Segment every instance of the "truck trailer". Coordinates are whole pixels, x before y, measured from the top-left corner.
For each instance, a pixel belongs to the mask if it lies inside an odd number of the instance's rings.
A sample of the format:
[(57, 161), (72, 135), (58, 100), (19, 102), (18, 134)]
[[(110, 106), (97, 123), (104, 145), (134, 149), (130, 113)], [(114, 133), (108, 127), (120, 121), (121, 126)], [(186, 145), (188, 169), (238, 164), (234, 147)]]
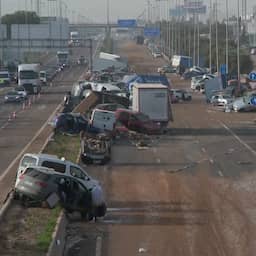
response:
[(133, 86), (133, 90), (132, 109), (135, 111), (141, 112), (149, 116), (149, 118), (155, 122), (159, 122), (163, 126), (167, 125), (170, 120), (172, 120), (172, 116), (169, 90), (167, 86), (160, 84), (136, 84)]

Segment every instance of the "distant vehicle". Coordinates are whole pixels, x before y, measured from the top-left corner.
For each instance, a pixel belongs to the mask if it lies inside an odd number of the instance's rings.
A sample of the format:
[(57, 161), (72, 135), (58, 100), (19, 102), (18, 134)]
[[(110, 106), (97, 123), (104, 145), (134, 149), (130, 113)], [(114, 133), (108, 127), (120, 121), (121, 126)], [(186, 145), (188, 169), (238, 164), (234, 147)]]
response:
[(210, 103), (213, 95), (216, 95), (217, 92), (223, 91), (223, 87), (221, 79), (219, 77), (215, 77), (215, 78), (208, 80), (206, 80), (205, 84), (203, 89), (205, 94), (206, 100), (209, 104)]
[(182, 76), (185, 80), (190, 79), (197, 76), (203, 75), (204, 73), (198, 71), (192, 70), (194, 71), (190, 71), (188, 70), (189, 71), (185, 71)]
[(158, 73), (162, 74), (171, 73), (175, 73), (176, 71), (177, 70), (169, 65), (164, 65), (166, 66), (159, 67), (157, 70)]
[(78, 60), (78, 62), (77, 60), (78, 65), (87, 65), (88, 63), (86, 59), (83, 55), (81, 55)]
[(205, 82), (216, 77), (217, 76), (215, 76), (211, 74), (204, 74), (206, 75), (195, 76), (197, 77), (192, 77), (191, 84), (191, 88), (192, 90), (196, 90), (200, 91), (200, 90), (204, 89), (205, 86)]
[(218, 94), (220, 95), (213, 95), (210, 102), (215, 106), (220, 106), (218, 105), (225, 106), (232, 103), (233, 102), (233, 98), (228, 95), (224, 95)]
[(57, 156), (45, 154), (34, 154), (26, 153), (28, 154), (24, 154), (20, 161), (17, 173), (16, 185), (19, 181), (20, 177), (24, 172), (27, 167), (33, 166), (44, 167), (52, 169), (58, 174), (58, 173), (63, 175), (64, 176), (68, 177), (75, 178), (83, 184), (87, 189), (91, 189), (94, 186), (99, 184), (99, 183), (96, 179), (91, 178), (87, 172), (78, 165), (64, 159), (59, 159)]
[(252, 55), (256, 55), (256, 48), (251, 48), (250, 53)]
[(171, 113), (170, 115), (171, 108), (169, 96), (169, 90), (167, 86), (160, 84), (134, 84), (133, 89), (132, 110), (143, 113), (148, 116), (151, 120), (155, 122), (159, 122), (163, 125), (165, 125), (169, 122)]
[(152, 54), (154, 58), (157, 58), (162, 57), (162, 54), (160, 50), (156, 50), (158, 51), (154, 51)]
[(184, 71), (189, 68), (192, 67), (192, 57), (188, 56), (176, 55), (174, 55), (171, 60), (171, 66), (175, 68), (177, 73), (180, 73), (180, 69), (184, 69), (182, 70)]
[(233, 102), (233, 110), (236, 112), (243, 111), (247, 112), (252, 111), (256, 111), (256, 95), (248, 95), (250, 96), (246, 96), (238, 98)]
[(192, 100), (192, 96), (191, 93), (188, 92), (188, 91), (181, 89), (171, 89), (172, 94), (179, 100), (187, 101), (191, 101)]
[(41, 82), (39, 76), (40, 69), (40, 65), (38, 64), (20, 64), (18, 67), (18, 85), (24, 87), (28, 94), (38, 94), (41, 90)]
[(4, 102), (6, 103), (17, 102), (21, 102), (25, 100), (25, 97), (16, 91), (11, 91), (7, 92), (4, 98)]
[(144, 37), (140, 35), (136, 37), (136, 43), (140, 45), (143, 45), (144, 41)]
[(11, 77), (8, 71), (0, 71), (0, 85), (2, 85), (6, 86), (10, 85), (11, 81)]
[(122, 109), (118, 109), (115, 113), (116, 119), (119, 122), (123, 125), (128, 129), (134, 131), (147, 134), (160, 134), (161, 132), (161, 126), (151, 120), (148, 116), (142, 113), (134, 111)]
[(77, 31), (71, 31), (70, 34), (70, 42), (71, 46), (80, 46), (80, 39), (79, 32)]
[(66, 67), (70, 65), (69, 52), (67, 51), (58, 51), (57, 54), (57, 65), (60, 67)]
[(46, 71), (40, 71), (39, 74), (40, 80), (45, 87), (47, 84), (47, 75)]
[(27, 93), (24, 87), (22, 86), (18, 86), (13, 89), (17, 92), (17, 93), (21, 95), (26, 99), (28, 94)]

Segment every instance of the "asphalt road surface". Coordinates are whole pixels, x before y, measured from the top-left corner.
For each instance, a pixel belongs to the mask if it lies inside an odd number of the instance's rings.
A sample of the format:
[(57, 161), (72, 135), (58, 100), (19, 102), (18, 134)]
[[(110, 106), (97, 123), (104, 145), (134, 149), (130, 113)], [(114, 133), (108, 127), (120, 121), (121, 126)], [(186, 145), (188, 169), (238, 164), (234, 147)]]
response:
[[(0, 99), (0, 150), (1, 154), (0, 159), (0, 186), (1, 190), (0, 199), (0, 204), (1, 206), (9, 190), (10, 191), (15, 180), (16, 170), (15, 166), (9, 170), (8, 167), (37, 133), (62, 101), (65, 93), (71, 90), (73, 83), (77, 81), (81, 75), (85, 72), (85, 67), (81, 66), (75, 66), (66, 69), (55, 77), (52, 87), (44, 87), (41, 96), (31, 96), (31, 106), (26, 105), (24, 109), (22, 104), (3, 104)], [(33, 146), (29, 148), (30, 152), (37, 152), (42, 146), (51, 132), (51, 128), (49, 125), (40, 138)], [(85, 48), (73, 48), (73, 61), (77, 60), (80, 55), (85, 55)], [(47, 62), (53, 64), (54, 59), (52, 59)]]
[[(193, 94), (193, 101), (173, 104), (174, 122), (170, 124), (170, 129), (168, 134), (160, 136), (152, 136), (147, 139), (148, 146), (143, 148), (136, 148), (136, 139), (119, 139), (113, 147), (111, 163), (107, 166), (88, 168), (90, 174), (99, 178), (105, 189), (109, 208), (107, 215), (96, 223), (83, 223), (78, 217), (71, 218), (67, 231), (67, 239), (65, 255), (72, 256), (88, 255), (119, 256), (143, 255), (152, 256), (174, 255), (213, 256), (251, 256), (255, 254), (256, 246), (255, 192), (256, 188), (256, 142), (255, 113), (226, 113), (222, 110), (206, 104), (202, 94)], [(119, 54), (127, 58), (136, 71), (147, 73), (155, 72), (157, 67), (165, 62), (161, 59), (153, 59), (144, 46), (139, 46), (130, 42), (121, 42), (119, 46)], [(174, 88), (189, 88), (189, 83), (172, 74), (170, 78)]]

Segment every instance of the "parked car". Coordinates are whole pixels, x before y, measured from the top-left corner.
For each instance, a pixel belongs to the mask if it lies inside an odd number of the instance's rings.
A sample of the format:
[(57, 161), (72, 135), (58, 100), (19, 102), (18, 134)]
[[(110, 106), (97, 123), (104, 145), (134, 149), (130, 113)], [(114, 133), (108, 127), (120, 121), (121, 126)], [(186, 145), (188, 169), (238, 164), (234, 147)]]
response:
[(220, 105), (224, 105), (224, 106), (232, 103), (233, 102), (233, 98), (228, 95), (223, 95), (219, 94), (217, 95), (213, 95), (210, 102), (215, 106), (218, 105), (216, 106)]
[(154, 58), (157, 58), (162, 57), (162, 53), (159, 51), (154, 51), (152, 54)]
[(192, 97), (191, 93), (190, 93), (187, 91), (183, 89), (172, 89), (170, 90), (173, 95), (179, 100), (189, 101), (192, 100)]
[(195, 70), (191, 70), (193, 71), (185, 71), (182, 76), (183, 79), (188, 80), (186, 79), (191, 79), (193, 77), (200, 76), (198, 75), (203, 75), (203, 73)]
[(81, 55), (78, 60), (78, 62), (77, 60), (78, 65), (87, 65), (87, 61), (83, 55)]
[(17, 103), (22, 102), (25, 100), (25, 97), (16, 91), (10, 91), (8, 92), (7, 92), (4, 98), (4, 102), (6, 103), (15, 102)]
[(118, 109), (116, 112), (116, 120), (122, 124), (127, 128), (130, 130), (147, 134), (157, 134), (161, 133), (161, 128), (158, 124), (153, 122), (148, 116), (142, 113), (129, 110), (125, 109)]
[(24, 172), (27, 167), (34, 166), (44, 167), (52, 169), (55, 172), (67, 177), (75, 178), (84, 185), (87, 189), (91, 189), (94, 186), (99, 184), (99, 182), (88, 175), (87, 172), (78, 165), (73, 163), (73, 162), (58, 158), (57, 156), (45, 154), (33, 154), (27, 153), (21, 158), (18, 169), (17, 173), (16, 184), (19, 182), (19, 178)]

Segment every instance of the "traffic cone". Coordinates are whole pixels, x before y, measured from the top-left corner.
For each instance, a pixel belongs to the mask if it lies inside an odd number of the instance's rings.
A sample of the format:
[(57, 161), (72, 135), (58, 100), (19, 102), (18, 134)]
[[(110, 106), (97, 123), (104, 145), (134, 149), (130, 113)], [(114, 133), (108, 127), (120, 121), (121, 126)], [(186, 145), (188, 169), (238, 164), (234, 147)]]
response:
[(35, 95), (33, 95), (32, 101), (34, 104), (35, 100)]
[(12, 118), (15, 119), (16, 119), (17, 115), (16, 116), (16, 112), (15, 110), (12, 114)]
[(28, 107), (31, 107), (31, 99), (29, 97), (28, 103)]
[(8, 118), (8, 122), (10, 122), (12, 119), (12, 115), (10, 114)]
[(25, 110), (26, 106), (26, 103), (24, 101), (22, 105), (22, 110)]
[(41, 97), (40, 91), (37, 96), (39, 100)]

